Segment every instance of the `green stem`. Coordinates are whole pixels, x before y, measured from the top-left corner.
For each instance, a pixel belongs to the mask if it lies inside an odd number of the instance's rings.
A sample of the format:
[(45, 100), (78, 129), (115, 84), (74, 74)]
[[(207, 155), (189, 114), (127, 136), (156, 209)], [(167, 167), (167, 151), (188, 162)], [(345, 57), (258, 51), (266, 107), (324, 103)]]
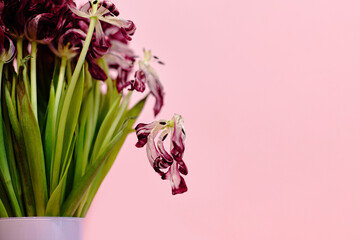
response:
[[(75, 81), (76, 82), (78, 78), (86, 56), (90, 45), (94, 30), (95, 30), (95, 25), (97, 21), (97, 17), (95, 16), (94, 16), (90, 18), (90, 22), (87, 35), (81, 52), (76, 66), (71, 78), (70, 87), (73, 81)], [(75, 88), (75, 86), (77, 84), (73, 84)]]
[(37, 44), (34, 40), (32, 43), (31, 41), (31, 76), (30, 74), (31, 80), (31, 103), (32, 107), (36, 120), (38, 119), (37, 108), (37, 95), (36, 76), (36, 58)]
[(17, 69), (19, 69), (22, 63), (23, 55), (23, 40), (22, 38), (18, 38), (17, 41)]
[(19, 38), (18, 40), (17, 38), (17, 67), (19, 71), (22, 64), (24, 64), (24, 70), (23, 68), (22, 72), (18, 72), (18, 75), (22, 75), (22, 79), (23, 79), (25, 85), (25, 89), (27, 94), (30, 95), (29, 92), (29, 85), (28, 81), (27, 68), (25, 63), (23, 63), (24, 58), (23, 57), (23, 38)]
[(61, 64), (59, 72), (59, 77), (57, 86), (56, 91), (55, 101), (54, 118), (56, 121), (57, 117), (58, 109), (60, 101), (61, 94), (63, 89), (64, 79), (67, 62), (67, 58), (66, 57), (62, 57), (61, 60)]

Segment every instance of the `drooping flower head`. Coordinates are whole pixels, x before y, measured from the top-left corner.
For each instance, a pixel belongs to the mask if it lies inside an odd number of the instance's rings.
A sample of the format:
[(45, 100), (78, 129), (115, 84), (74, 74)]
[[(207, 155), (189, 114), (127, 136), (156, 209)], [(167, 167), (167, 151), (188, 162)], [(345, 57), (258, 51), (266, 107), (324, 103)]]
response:
[[(187, 175), (188, 171), (183, 159), (185, 134), (183, 123), (183, 119), (181, 115), (175, 114), (171, 120), (167, 121), (162, 120), (153, 122), (149, 124), (140, 123), (135, 128), (138, 141), (135, 146), (140, 148), (146, 145), (147, 155), (150, 163), (156, 172), (160, 174), (162, 179), (170, 181), (173, 195), (183, 193), (187, 191), (187, 187), (184, 178), (180, 175)], [(165, 149), (164, 143), (167, 138), (170, 140), (170, 152)]]
[(131, 81), (132, 89), (142, 92), (145, 88), (145, 82), (149, 86), (150, 92), (155, 98), (154, 114), (156, 116), (160, 111), (163, 105), (164, 93), (163, 87), (155, 70), (150, 64), (154, 60), (161, 64), (163, 64), (158, 58), (152, 55), (150, 50), (144, 50), (144, 59), (138, 62), (139, 66), (139, 70), (135, 74), (135, 79)]

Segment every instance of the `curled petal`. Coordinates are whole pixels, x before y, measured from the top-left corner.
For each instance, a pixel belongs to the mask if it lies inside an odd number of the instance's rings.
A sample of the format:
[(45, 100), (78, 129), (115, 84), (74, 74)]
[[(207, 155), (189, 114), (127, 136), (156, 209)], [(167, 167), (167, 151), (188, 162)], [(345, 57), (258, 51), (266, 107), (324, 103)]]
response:
[(124, 27), (124, 28), (129, 35), (131, 36), (135, 33), (136, 27), (134, 23), (130, 20), (128, 20), (127, 26)]
[(87, 34), (83, 31), (79, 29), (69, 29), (63, 34), (59, 37), (59, 45), (64, 46), (69, 45), (69, 47), (80, 47), (82, 46), (84, 41), (85, 41), (86, 35)]
[(91, 75), (94, 79), (105, 81), (107, 78), (107, 76), (105, 72), (94, 60), (94, 59), (88, 57), (86, 58), (88, 65), (88, 69)]
[(163, 176), (165, 173), (160, 169), (165, 169), (169, 167), (172, 164), (170, 164), (160, 156), (158, 156), (155, 160), (153, 164), (153, 167), (156, 172), (160, 174), (160, 176)]
[(175, 162), (170, 168), (167, 173), (163, 175), (162, 179), (166, 180), (170, 180), (170, 182), (172, 190), (172, 194), (174, 195), (183, 193), (187, 191), (188, 189), (185, 182), (184, 178), (180, 175), (178, 168), (178, 163)]
[(104, 56), (106, 57), (106, 61), (111, 68), (115, 68), (116, 69), (120, 68), (129, 72), (133, 69), (135, 58), (134, 52), (132, 50), (128, 45), (122, 42), (114, 40), (110, 40), (111, 46), (108, 52), (109, 53)]
[(116, 4), (114, 4), (111, 2), (106, 0), (102, 2), (101, 5), (102, 7), (106, 8), (109, 12), (108, 16), (110, 14), (114, 16), (118, 16), (119, 14), (119, 12), (115, 5)]
[(55, 16), (54, 14), (48, 13), (43, 13), (37, 15), (31, 19), (27, 21), (24, 32), (27, 38), (32, 41), (36, 41), (43, 44), (48, 44), (57, 36), (58, 32), (60, 26), (58, 26), (58, 20)]
[(184, 175), (187, 175), (188, 174), (188, 170), (186, 165), (185, 165), (184, 161), (177, 161), (180, 173)]
[(138, 138), (138, 142), (136, 143), (136, 147), (140, 148), (144, 146), (148, 141), (148, 137), (153, 128), (159, 123), (155, 121), (156, 122), (149, 123), (151, 124), (146, 124), (142, 123), (138, 124), (135, 128), (137, 137)]
[(153, 166), (155, 161), (160, 155), (157, 148), (156, 149), (155, 139), (158, 134), (158, 132), (164, 127), (158, 122), (157, 121), (155, 127), (151, 130), (149, 135), (148, 136), (148, 141), (146, 145), (146, 150), (149, 162)]
[(131, 83), (131, 89), (129, 90), (135, 90), (139, 92), (144, 92), (145, 88), (145, 84), (146, 80), (145, 74), (144, 72), (140, 70), (135, 72), (135, 80), (132, 80)]
[(133, 22), (129, 20), (122, 19), (112, 16), (98, 16), (99, 20), (115, 26), (119, 28), (121, 28), (125, 29), (126, 33), (130, 35), (132, 35), (135, 31), (135, 26)]
[(95, 59), (101, 58), (103, 56), (107, 53), (110, 47), (110, 42), (106, 40), (103, 38), (100, 39), (93, 39), (93, 42), (92, 40), (88, 54), (88, 55)]
[[(105, 35), (112, 41), (118, 41), (124, 44), (127, 44), (129, 40), (128, 40), (130, 37), (127, 36), (126, 29), (125, 32), (126, 33), (124, 36), (124, 32), (122, 29), (124, 28), (120, 28), (116, 26), (108, 24), (109, 23), (102, 23)], [(130, 33), (129, 34), (130, 36)]]
[(127, 81), (128, 77), (128, 71), (124, 69), (120, 68), (118, 68), (118, 75), (116, 79), (116, 87), (119, 94), (124, 88), (125, 88), (131, 84), (129, 83), (131, 82)]
[(184, 144), (185, 136), (185, 131), (183, 125), (183, 119), (181, 115), (175, 114), (173, 118), (174, 124), (173, 132), (171, 142), (171, 153), (175, 160), (177, 161), (181, 161), (183, 157), (183, 155), (185, 148)]
[[(0, 28), (0, 59), (0, 60), (6, 63), (10, 62), (14, 58), (16, 51), (15, 45), (14, 44), (11, 38), (6, 34), (4, 34)], [(2, 32), (2, 35), (1, 33)]]
[(173, 162), (173, 158), (165, 149), (164, 144), (163, 144), (169, 133), (167, 132), (169, 131), (163, 131), (160, 135), (158, 139), (157, 145), (158, 151), (159, 149), (159, 154), (161, 155), (164, 160), (171, 164)]
[(164, 93), (163, 87), (160, 81), (158, 76), (154, 70), (150, 65), (146, 65), (145, 63), (141, 62), (139, 62), (140, 71), (141, 70), (145, 73), (146, 79), (147, 82), (151, 93), (155, 98), (155, 105), (153, 109), (154, 111), (154, 115), (156, 116), (160, 111), (163, 105)]

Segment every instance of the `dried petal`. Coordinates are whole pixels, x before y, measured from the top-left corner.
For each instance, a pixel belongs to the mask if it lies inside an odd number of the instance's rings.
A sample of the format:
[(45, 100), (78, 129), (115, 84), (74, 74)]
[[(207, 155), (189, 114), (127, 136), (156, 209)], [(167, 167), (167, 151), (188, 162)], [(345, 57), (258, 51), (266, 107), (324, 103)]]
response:
[(185, 132), (183, 126), (183, 119), (181, 115), (175, 114), (172, 120), (174, 121), (174, 125), (172, 138), (171, 141), (172, 141), (171, 148), (171, 153), (175, 160), (177, 161), (181, 161), (183, 157), (183, 155), (185, 148), (184, 144), (185, 136)]

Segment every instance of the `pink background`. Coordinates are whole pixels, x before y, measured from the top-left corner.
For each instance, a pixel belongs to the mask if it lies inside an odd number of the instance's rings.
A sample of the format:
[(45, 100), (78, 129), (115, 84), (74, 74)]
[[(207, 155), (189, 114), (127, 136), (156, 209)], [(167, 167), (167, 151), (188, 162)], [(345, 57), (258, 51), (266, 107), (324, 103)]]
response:
[[(122, 1), (117, 2), (122, 17), (132, 19), (138, 27), (133, 44), (140, 54), (143, 47), (151, 48), (167, 65), (157, 67), (166, 91), (166, 103), (159, 118), (171, 118), (174, 112), (181, 113), (185, 119), (187, 134), (185, 158), (189, 171), (186, 181), (190, 190), (185, 194), (172, 197), (169, 182), (161, 180), (148, 163), (144, 149), (135, 149), (136, 135), (129, 137), (114, 166), (99, 192), (87, 217), (86, 224), (86, 240), (111, 239), (133, 239), (210, 240), (214, 239), (279, 240), (317, 240), (360, 239), (360, 103), (360, 17), (358, 0), (304, 0), (300, 1), (278, 0), (184, 0), (180, 1), (158, 0), (144, 0)], [(143, 122), (152, 122), (152, 99), (139, 119)]]

